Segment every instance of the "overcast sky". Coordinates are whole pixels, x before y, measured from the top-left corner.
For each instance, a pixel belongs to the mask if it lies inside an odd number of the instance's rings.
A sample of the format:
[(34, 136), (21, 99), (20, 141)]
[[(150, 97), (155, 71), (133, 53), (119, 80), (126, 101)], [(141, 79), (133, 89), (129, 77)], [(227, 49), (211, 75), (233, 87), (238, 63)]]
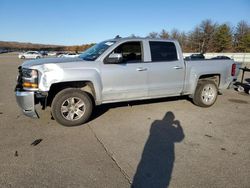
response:
[(0, 40), (9, 41), (30, 42), (37, 43), (70, 45), (97, 42), (114, 37), (119, 34), (124, 37), (133, 34), (145, 37), (150, 32), (154, 31), (159, 32), (163, 29), (170, 31), (174, 28), (183, 31), (190, 31), (204, 19), (210, 19), (218, 23), (229, 23), (234, 26), (242, 19), (250, 23), (250, 0), (104, 0), (87, 0), (89, 1), (80, 0), (0, 0)]

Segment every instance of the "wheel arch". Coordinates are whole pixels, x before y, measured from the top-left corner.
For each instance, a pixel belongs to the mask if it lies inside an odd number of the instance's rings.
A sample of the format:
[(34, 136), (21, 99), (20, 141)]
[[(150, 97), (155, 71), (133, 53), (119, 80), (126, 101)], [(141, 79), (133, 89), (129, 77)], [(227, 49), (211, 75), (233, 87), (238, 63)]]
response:
[(196, 78), (193, 84), (191, 84), (191, 88), (190, 92), (191, 90), (189, 97), (192, 98), (194, 97), (194, 94), (198, 85), (199, 82), (205, 80), (211, 80), (215, 82), (218, 88), (219, 88), (221, 78), (221, 74), (217, 73), (212, 73), (210, 74), (203, 74), (195, 76), (194, 79), (196, 76)]
[(197, 84), (199, 81), (206, 80), (210, 80), (214, 81), (218, 88), (220, 84), (220, 79), (221, 75), (219, 74), (203, 74), (205, 75), (200, 75), (200, 77), (198, 79)]
[(71, 88), (79, 88), (79, 89), (88, 93), (91, 98), (93, 103), (95, 104), (96, 102), (96, 92), (93, 83), (90, 81), (84, 80), (86, 81), (73, 81), (63, 82), (55, 83), (50, 86), (50, 89), (48, 93), (47, 100), (47, 106), (51, 106), (53, 100), (57, 93), (58, 93), (64, 89)]

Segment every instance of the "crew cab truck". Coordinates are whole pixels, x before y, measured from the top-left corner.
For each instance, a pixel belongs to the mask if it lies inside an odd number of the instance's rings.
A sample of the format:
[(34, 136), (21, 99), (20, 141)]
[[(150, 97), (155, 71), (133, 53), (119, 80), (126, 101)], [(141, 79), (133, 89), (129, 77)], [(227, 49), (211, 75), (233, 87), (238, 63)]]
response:
[(175, 96), (187, 95), (192, 99), (194, 104), (201, 107), (208, 107), (214, 104), (217, 98), (218, 92), (229, 87), (235, 79), (236, 66), (233, 60), (196, 60), (184, 61), (179, 43), (174, 40), (169, 40), (142, 38), (116, 38), (99, 43), (87, 50), (76, 58), (57, 58), (33, 60), (24, 62), (19, 68), (19, 72), (16, 89), (16, 99), (24, 114), (30, 117), (39, 117), (34, 106), (39, 103), (45, 108), (50, 105), (52, 115), (57, 122), (63, 125), (70, 126), (80, 125), (86, 122), (91, 115), (94, 106), (108, 103), (137, 100)]

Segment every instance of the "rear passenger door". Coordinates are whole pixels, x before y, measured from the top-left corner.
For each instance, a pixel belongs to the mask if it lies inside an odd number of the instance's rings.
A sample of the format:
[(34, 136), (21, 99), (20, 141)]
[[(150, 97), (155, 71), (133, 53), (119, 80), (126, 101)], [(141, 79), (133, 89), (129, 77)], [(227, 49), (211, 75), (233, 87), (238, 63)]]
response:
[(174, 42), (160, 41), (149, 41), (149, 45), (151, 56), (151, 60), (148, 64), (148, 91), (150, 97), (162, 97), (166, 96), (177, 95), (181, 93), (183, 89), (184, 79), (184, 73), (185, 69), (183, 60), (178, 58), (178, 55), (175, 43)]

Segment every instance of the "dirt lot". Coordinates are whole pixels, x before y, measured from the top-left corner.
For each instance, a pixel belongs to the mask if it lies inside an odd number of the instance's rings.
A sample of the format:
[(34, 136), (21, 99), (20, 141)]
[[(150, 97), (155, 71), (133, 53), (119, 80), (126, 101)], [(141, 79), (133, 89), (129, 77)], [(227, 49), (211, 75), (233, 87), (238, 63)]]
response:
[[(0, 139), (0, 187), (120, 187), (156, 187), (160, 188), (169, 185), (169, 187), (249, 187), (250, 183), (250, 96), (246, 94), (237, 92), (232, 89), (225, 91), (223, 95), (219, 96), (217, 102), (213, 107), (205, 109), (195, 106), (189, 101), (184, 98), (176, 98), (117, 104), (101, 106), (97, 108), (91, 121), (84, 125), (72, 128), (61, 126), (51, 119), (49, 110), (42, 112), (40, 119), (31, 119), (22, 115), (15, 102), (14, 89), (18, 66), (23, 62), (14, 55), (2, 54), (0, 58)], [(250, 78), (248, 73), (245, 78)]]

